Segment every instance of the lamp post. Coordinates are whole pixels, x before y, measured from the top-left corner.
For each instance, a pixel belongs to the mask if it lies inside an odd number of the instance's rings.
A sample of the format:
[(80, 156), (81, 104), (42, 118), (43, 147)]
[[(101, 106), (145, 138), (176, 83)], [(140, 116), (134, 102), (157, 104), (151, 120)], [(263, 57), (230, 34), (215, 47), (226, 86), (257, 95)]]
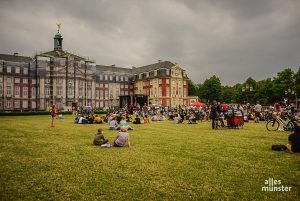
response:
[(248, 84), (246, 84), (246, 85), (242, 87), (242, 93), (243, 91), (246, 95), (247, 103), (249, 102), (249, 98), (248, 94), (250, 94), (254, 89), (252, 88), (254, 87)]
[(290, 93), (291, 95), (295, 95), (295, 98), (296, 110), (298, 105), (297, 100), (297, 95), (296, 91), (289, 88), (286, 90), (285, 89), (285, 94), (287, 97), (289, 101), (288, 95), (289, 97)]

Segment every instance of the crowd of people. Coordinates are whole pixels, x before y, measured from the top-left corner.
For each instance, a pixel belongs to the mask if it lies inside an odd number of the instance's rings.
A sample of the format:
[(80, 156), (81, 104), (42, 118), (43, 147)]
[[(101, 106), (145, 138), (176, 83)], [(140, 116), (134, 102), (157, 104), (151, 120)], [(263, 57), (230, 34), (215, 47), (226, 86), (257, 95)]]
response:
[[(95, 115), (94, 116), (93, 111), (88, 111), (85, 116), (83, 113), (77, 115), (74, 121), (77, 124), (101, 124), (106, 123), (108, 130), (118, 130), (119, 132), (116, 138), (112, 144), (109, 144), (107, 139), (104, 139), (103, 130), (99, 129), (95, 137), (94, 142), (95, 145), (100, 145), (106, 147), (115, 146), (122, 147), (128, 144), (130, 147), (130, 140), (128, 130), (134, 130), (134, 128), (127, 123), (131, 122), (133, 124), (149, 124), (151, 119), (152, 122), (157, 121), (172, 121), (176, 124), (186, 123), (189, 124), (196, 124), (203, 121), (211, 121), (212, 129), (217, 129), (220, 127), (229, 127), (231, 123), (228, 119), (232, 117), (239, 117), (241, 122), (252, 120), (256, 123), (267, 120), (276, 114), (282, 116), (295, 116), (297, 112), (294, 104), (282, 105), (276, 102), (273, 106), (263, 107), (258, 101), (255, 105), (248, 104), (234, 104), (220, 103), (214, 100), (211, 105), (204, 105), (201, 107), (192, 107), (180, 106), (176, 108), (162, 107), (149, 107), (145, 106), (141, 108), (137, 107), (131, 107), (128, 109), (124, 109), (109, 111), (105, 116)], [(287, 149), (292, 152), (300, 152), (299, 125), (296, 125), (293, 133), (289, 138)], [(51, 127), (54, 127), (54, 122), (57, 115), (57, 111), (54, 104), (50, 109), (51, 119)]]

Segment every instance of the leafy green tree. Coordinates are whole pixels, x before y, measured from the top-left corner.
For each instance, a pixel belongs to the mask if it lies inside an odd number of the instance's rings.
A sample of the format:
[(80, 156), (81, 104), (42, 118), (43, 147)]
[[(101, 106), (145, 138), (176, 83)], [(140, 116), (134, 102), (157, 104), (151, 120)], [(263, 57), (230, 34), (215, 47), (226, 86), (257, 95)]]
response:
[(282, 101), (285, 96), (285, 91), (289, 89), (293, 89), (295, 86), (295, 73), (289, 68), (287, 68), (282, 71), (277, 73), (277, 77), (274, 77), (273, 84), (273, 88), (272, 88), (274, 92), (275, 98), (273, 101), (274, 102), (278, 101)]
[(211, 102), (214, 100), (220, 101), (221, 99), (221, 83), (220, 79), (216, 76), (215, 75), (210, 78), (205, 80), (205, 82), (203, 84), (203, 89), (202, 87), (203, 92), (202, 92), (203, 97)]
[(234, 99), (234, 88), (229, 86), (222, 86), (221, 96), (221, 100), (222, 102), (231, 103)]
[(197, 94), (197, 88), (195, 84), (190, 80), (188, 80), (188, 95), (191, 96), (196, 96)]

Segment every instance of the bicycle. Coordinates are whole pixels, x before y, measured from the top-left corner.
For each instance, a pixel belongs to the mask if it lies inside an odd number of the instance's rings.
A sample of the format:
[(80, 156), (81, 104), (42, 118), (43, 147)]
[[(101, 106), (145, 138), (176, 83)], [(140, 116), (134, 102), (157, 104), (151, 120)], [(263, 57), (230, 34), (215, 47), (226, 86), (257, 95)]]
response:
[(289, 116), (287, 116), (287, 120), (282, 119), (281, 117), (276, 115), (277, 114), (273, 114), (272, 117), (272, 119), (268, 120), (266, 124), (266, 127), (268, 131), (276, 131), (278, 130), (280, 125), (282, 125), (284, 131), (293, 131), (294, 127), (294, 118)]

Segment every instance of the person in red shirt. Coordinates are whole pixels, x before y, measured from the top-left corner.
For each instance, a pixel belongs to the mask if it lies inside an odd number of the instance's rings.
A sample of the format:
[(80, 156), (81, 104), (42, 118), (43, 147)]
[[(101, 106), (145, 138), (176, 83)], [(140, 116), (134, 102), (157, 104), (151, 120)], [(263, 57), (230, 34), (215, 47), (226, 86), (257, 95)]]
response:
[(276, 102), (274, 105), (274, 109), (276, 112), (280, 112), (281, 108), (281, 106), (279, 102)]

